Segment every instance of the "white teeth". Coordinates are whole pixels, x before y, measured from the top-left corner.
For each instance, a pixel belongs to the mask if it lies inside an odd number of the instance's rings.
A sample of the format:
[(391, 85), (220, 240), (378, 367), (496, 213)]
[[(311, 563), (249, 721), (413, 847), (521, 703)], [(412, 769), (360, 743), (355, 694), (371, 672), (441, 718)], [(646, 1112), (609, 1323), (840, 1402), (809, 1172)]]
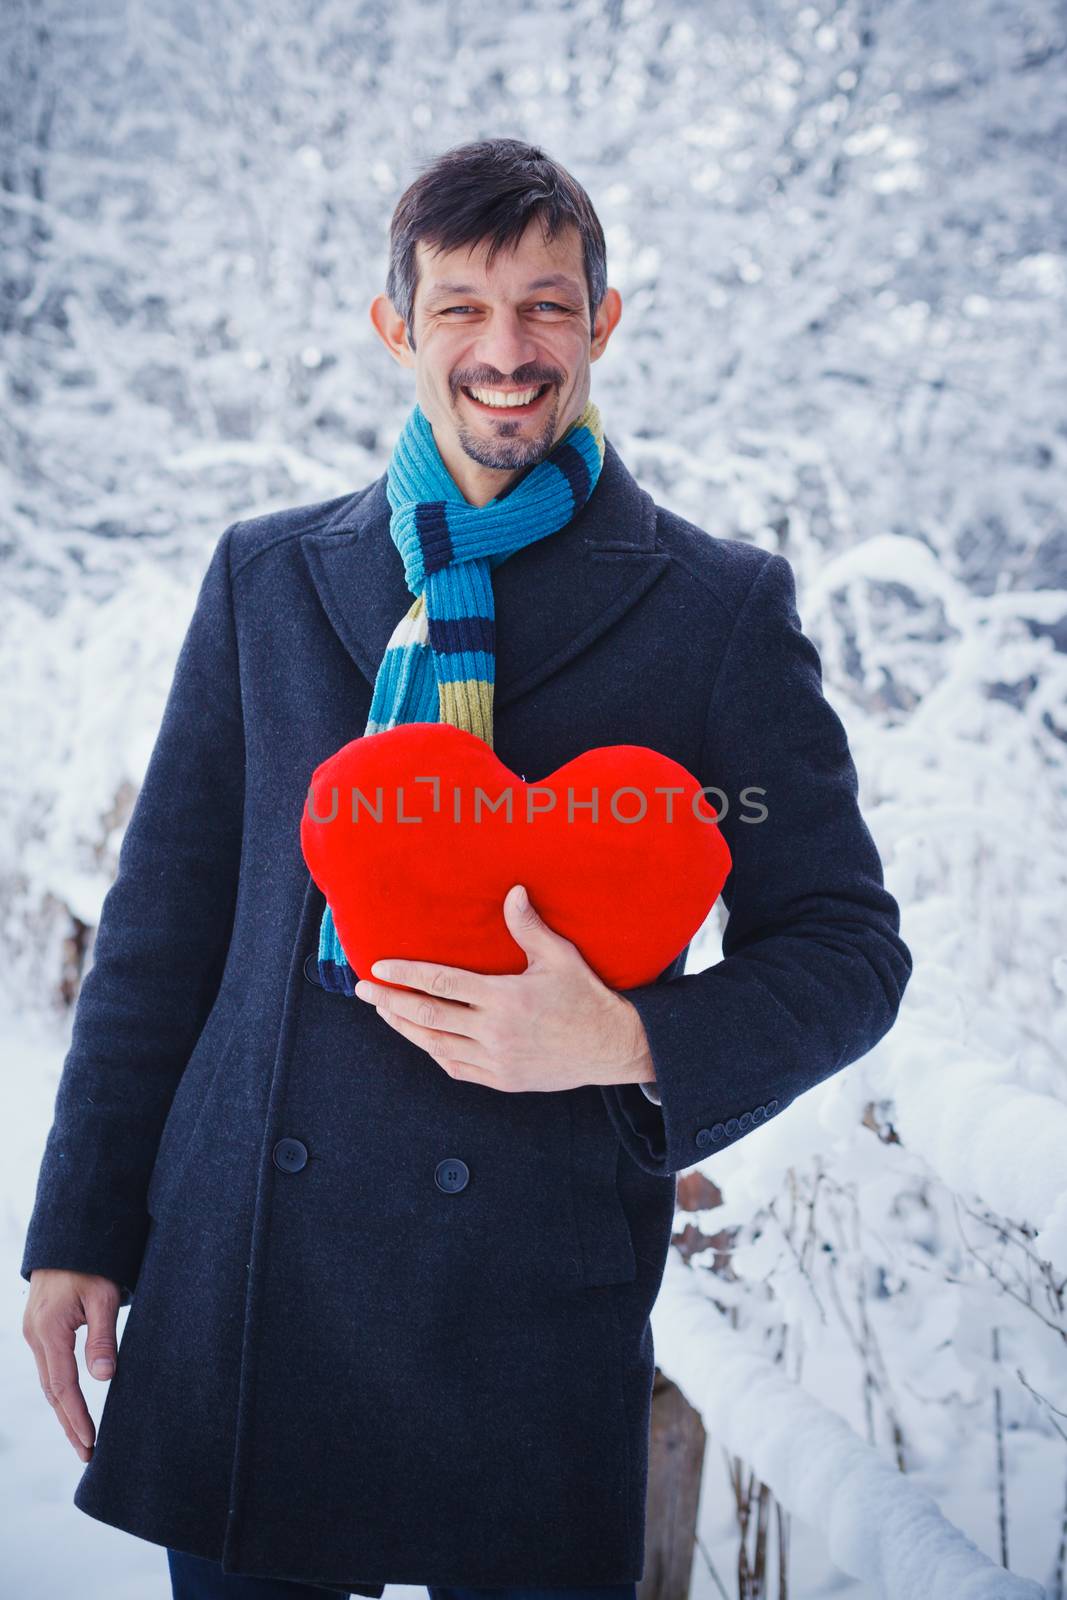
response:
[(503, 407), (509, 407), (527, 404), (537, 397), (542, 385), (525, 391), (510, 393), (486, 389), (469, 388), (470, 394), (479, 401), (492, 406)]

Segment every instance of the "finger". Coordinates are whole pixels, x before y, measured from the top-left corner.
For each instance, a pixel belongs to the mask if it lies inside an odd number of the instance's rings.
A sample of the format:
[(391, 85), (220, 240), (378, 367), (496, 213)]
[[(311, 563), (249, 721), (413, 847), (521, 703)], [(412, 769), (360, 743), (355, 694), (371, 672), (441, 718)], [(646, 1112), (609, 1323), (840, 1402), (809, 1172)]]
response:
[(79, 1385), (78, 1370), (74, 1351), (75, 1327), (62, 1325), (43, 1330), (41, 1339), (47, 1372), (46, 1397), (57, 1407), (57, 1413), (66, 1419), (75, 1434), (87, 1449), (95, 1442), (95, 1427)]
[(44, 1345), (39, 1339), (31, 1342), (42, 1391), (52, 1407), (67, 1437), (81, 1460), (87, 1462), (91, 1457), (95, 1431), (90, 1427), (83, 1439), (75, 1429), (53, 1386)]
[(370, 977), (426, 992), (440, 999), (473, 1004), (484, 1004), (491, 991), (493, 977), (461, 968), (433, 963), (391, 958), (373, 962)]
[(29, 1340), (34, 1356), (42, 1391), (49, 1400), (67, 1436), (82, 1461), (89, 1461), (92, 1451), (78, 1438), (64, 1412), (51, 1396), (47, 1364), (42, 1347), (37, 1340)]
[(119, 1299), (118, 1286), (110, 1289), (99, 1287), (86, 1294), (84, 1301), (87, 1318), (87, 1332), (84, 1350), (84, 1359), (89, 1372), (100, 1381), (107, 1381), (113, 1376), (117, 1362), (117, 1341), (116, 1330)]
[(451, 1063), (458, 1069), (458, 1075), (465, 1076), (468, 1070), (476, 1072), (484, 1069), (477, 1064), (459, 1058), (468, 1051), (472, 1041), (461, 1039), (454, 1035), (422, 1027), (402, 1017), (385, 1014), (384, 1019), (397, 1031), (428, 1053), (438, 1064)]
[(422, 991), (394, 989), (361, 979), (357, 987), (361, 998), (375, 1005), (381, 1015), (401, 1017), (425, 1028), (454, 1034), (458, 1038), (476, 1040), (472, 1019), (475, 1015), (471, 1008), (429, 996)]

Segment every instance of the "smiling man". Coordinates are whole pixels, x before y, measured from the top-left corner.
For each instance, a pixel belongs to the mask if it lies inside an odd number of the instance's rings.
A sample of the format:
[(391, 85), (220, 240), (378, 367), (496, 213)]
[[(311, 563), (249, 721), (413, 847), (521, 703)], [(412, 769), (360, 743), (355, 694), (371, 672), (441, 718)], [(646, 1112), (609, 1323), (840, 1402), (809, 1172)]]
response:
[[(415, 399), (377, 480), (333, 500), (233, 522), (214, 545), (81, 989), (21, 1266), (31, 1286), (23, 1324), (43, 1389), (85, 1468), (73, 1499), (89, 1515), (165, 1547), (178, 1600), (382, 1592), (386, 1583), (425, 1584), (433, 1600), (467, 1600), (481, 1592), (633, 1600), (643, 1564), (653, 1352), (649, 1318), (672, 1239), (676, 1174), (751, 1135), (789, 1142), (788, 1104), (868, 1051), (893, 1023), (912, 965), (876, 849), (857, 805), (857, 777), (841, 722), (823, 696), (818, 652), (800, 628), (792, 569), (783, 556), (686, 522), (641, 490), (604, 432), (589, 377), (622, 313), (592, 202), (568, 172), (537, 147), (502, 138), (448, 150), (413, 182), (392, 216), (388, 281), (369, 314), (392, 358), (414, 374)], [(447, 722), (480, 736), (512, 771), (537, 780), (599, 745), (638, 744), (669, 756), (726, 797), (718, 822), (730, 851), (722, 961), (686, 974), (684, 948), (653, 982), (614, 992), (513, 883), (499, 909), (526, 969), (496, 976), (390, 954), (374, 974), (354, 972), (299, 847), (301, 817), (314, 769), (352, 740), (412, 722)], [(88, 1370), (110, 1382), (97, 1439), (74, 1359), (75, 1330), (85, 1323)], [(130, 1311), (116, 1350), (119, 1305)]]

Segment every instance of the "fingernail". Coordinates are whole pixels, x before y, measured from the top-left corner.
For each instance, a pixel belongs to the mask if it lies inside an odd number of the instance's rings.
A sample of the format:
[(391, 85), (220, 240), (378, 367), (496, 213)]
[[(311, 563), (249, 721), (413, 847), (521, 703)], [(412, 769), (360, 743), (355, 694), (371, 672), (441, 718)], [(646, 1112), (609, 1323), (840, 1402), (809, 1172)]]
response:
[(110, 1359), (100, 1358), (92, 1363), (91, 1368), (93, 1375), (98, 1378), (110, 1378), (114, 1372), (114, 1364)]

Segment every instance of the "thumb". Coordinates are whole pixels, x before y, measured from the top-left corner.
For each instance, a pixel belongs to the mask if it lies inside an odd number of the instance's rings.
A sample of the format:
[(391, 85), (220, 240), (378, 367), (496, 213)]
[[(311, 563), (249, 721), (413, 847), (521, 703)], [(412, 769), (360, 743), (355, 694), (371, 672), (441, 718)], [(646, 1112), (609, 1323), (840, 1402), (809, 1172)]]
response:
[(85, 1347), (85, 1358), (88, 1369), (93, 1376), (102, 1381), (110, 1379), (114, 1374), (117, 1362), (117, 1348), (116, 1329), (118, 1305), (113, 1302), (113, 1296), (95, 1297), (86, 1303), (87, 1331)]
[(504, 901), (505, 917), (509, 931), (522, 948), (529, 954), (545, 948), (546, 940), (556, 941), (559, 937), (547, 925), (530, 901), (524, 885), (514, 885), (508, 892)]

